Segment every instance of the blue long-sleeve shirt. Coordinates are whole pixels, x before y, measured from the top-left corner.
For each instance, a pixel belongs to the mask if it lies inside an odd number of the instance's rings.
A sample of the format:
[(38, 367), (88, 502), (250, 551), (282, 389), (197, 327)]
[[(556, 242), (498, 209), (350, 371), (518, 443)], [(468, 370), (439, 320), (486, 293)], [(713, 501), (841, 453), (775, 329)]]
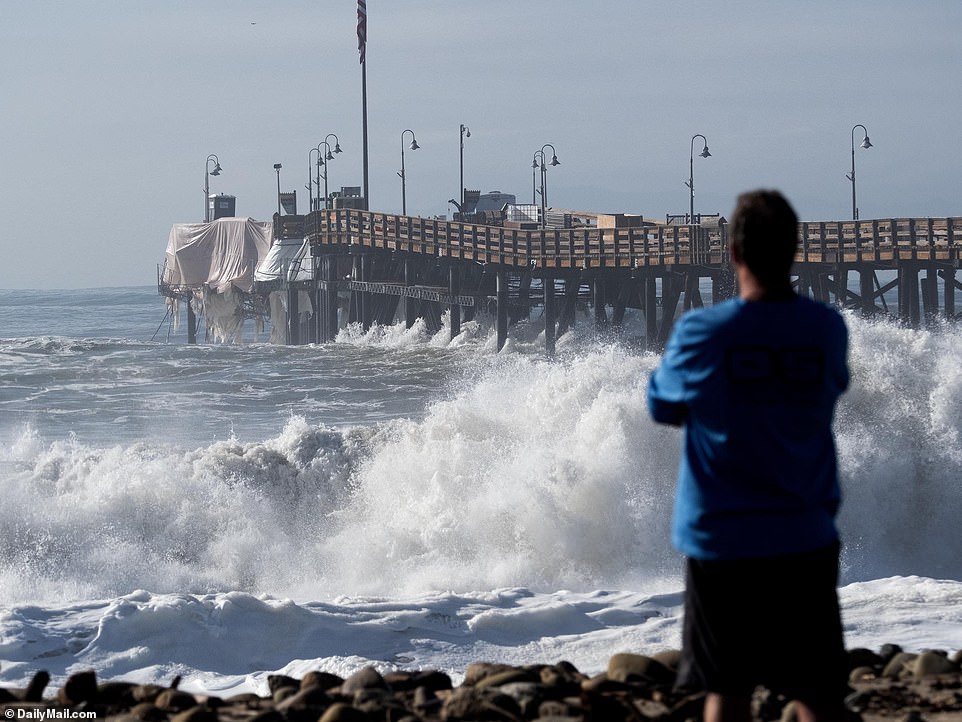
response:
[(848, 386), (847, 329), (836, 310), (802, 297), (784, 301), (746, 301), (737, 299), (685, 314), (676, 324), (658, 369), (651, 376), (648, 388), (649, 411), (657, 422), (685, 425), (684, 448), (678, 475), (672, 533), (673, 544), (683, 553), (697, 559), (737, 559), (808, 551), (830, 544), (838, 538), (834, 520), (840, 500), (834, 442), (831, 427), (836, 401)]

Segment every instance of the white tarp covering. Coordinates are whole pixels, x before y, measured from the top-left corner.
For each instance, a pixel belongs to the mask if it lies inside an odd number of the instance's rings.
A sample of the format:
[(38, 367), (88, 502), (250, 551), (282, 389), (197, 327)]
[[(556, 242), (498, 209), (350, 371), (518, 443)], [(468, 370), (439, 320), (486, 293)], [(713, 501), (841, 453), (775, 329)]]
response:
[(278, 280), (299, 281), (312, 279), (310, 249), (308, 239), (279, 239), (270, 249), (266, 256), (257, 267), (254, 274), (254, 279), (259, 282), (265, 282)]
[(165, 282), (174, 287), (186, 287), (199, 288), (205, 285), (219, 294), (233, 287), (248, 293), (252, 290), (255, 268), (267, 256), (273, 241), (273, 224), (242, 217), (219, 218), (211, 223), (177, 224), (171, 228), (166, 253), (166, 271)]

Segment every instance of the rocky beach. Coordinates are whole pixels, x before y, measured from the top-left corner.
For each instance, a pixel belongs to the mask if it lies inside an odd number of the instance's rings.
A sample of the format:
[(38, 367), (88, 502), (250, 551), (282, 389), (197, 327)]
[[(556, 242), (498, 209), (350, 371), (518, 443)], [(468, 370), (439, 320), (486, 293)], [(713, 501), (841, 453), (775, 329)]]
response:
[[(312, 671), (299, 678), (279, 674), (269, 676), (265, 694), (245, 693), (223, 698), (179, 690), (179, 677), (166, 686), (99, 679), (94, 671), (74, 672), (58, 690), (47, 690), (49, 674), (40, 670), (26, 689), (0, 689), (0, 714), (6, 719), (105, 719), (153, 722), (403, 722), (505, 721), (538, 720), (548, 722), (661, 720), (665, 722), (700, 720), (704, 695), (686, 693), (673, 689), (678, 651), (664, 651), (651, 656), (621, 652), (611, 657), (605, 672), (588, 677), (570, 663), (519, 666), (481, 662), (468, 665), (460, 685), (454, 686), (448, 673), (436, 670), (381, 672), (368, 665), (345, 678), (324, 671)], [(929, 650), (919, 653), (904, 652), (898, 645), (885, 645), (877, 651), (859, 648), (849, 650), (850, 691), (845, 703), (852, 720), (916, 722), (962, 722), (962, 651)], [(793, 705), (773, 691), (759, 687), (752, 699), (753, 720), (795, 720)]]

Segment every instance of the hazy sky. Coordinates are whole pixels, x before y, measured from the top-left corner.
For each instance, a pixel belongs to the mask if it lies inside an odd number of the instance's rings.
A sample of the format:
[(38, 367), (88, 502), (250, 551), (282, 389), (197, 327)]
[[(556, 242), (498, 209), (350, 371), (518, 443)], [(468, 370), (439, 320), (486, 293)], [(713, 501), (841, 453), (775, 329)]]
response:
[[(449, 214), (448, 198), (459, 197), (459, 124), (470, 126), (463, 155), (466, 187), (515, 193), (523, 203), (531, 200), (533, 153), (552, 143), (562, 164), (548, 170), (549, 204), (585, 210), (635, 212), (654, 217), (687, 212), (690, 141), (695, 133), (706, 135), (712, 158), (694, 157), (695, 211), (729, 214), (738, 191), (770, 185), (784, 190), (804, 220), (849, 219), (852, 127), (864, 123), (875, 147), (855, 150), (860, 217), (962, 215), (959, 127), (962, 116), (962, 3), (957, 0), (740, 0), (721, 2), (622, 0), (368, 0), (368, 87), (371, 209), (401, 211), (400, 154), (402, 130), (414, 129), (421, 149), (405, 152), (408, 213), (422, 215)], [(172, 223), (203, 221), (205, 160), (211, 152), (219, 157), (224, 174), (211, 178), (211, 191), (237, 196), (237, 214), (267, 220), (277, 208), (274, 163), (282, 162), (281, 189), (297, 191), (300, 211), (306, 209), (309, 153), (331, 132), (344, 150), (330, 165), (330, 189), (362, 184), (361, 73), (357, 55), (356, 0), (0, 0), (0, 212), (3, 222), (0, 288), (68, 288), (154, 284)]]

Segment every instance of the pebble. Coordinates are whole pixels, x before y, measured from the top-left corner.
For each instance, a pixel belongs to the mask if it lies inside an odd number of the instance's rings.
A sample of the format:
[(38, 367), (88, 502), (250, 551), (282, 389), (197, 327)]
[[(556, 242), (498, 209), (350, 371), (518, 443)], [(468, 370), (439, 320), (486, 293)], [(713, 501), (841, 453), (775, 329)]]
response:
[[(27, 690), (0, 688), (0, 717), (12, 719), (28, 710), (84, 710), (97, 712), (97, 718), (128, 722), (366, 722), (374, 719), (395, 722), (519, 722), (524, 719), (552, 722), (656, 720), (662, 722), (700, 720), (704, 696), (672, 689), (680, 653), (676, 650), (662, 650), (655, 654), (621, 653), (611, 656), (605, 672), (590, 678), (565, 660), (555, 664), (515, 666), (481, 661), (467, 666), (461, 686), (453, 687), (447, 673), (431, 670), (380, 672), (372, 666), (362, 667), (345, 679), (321, 670), (307, 672), (302, 679), (281, 675), (269, 675), (265, 697), (246, 693), (226, 699), (191, 694), (177, 688), (177, 679), (168, 687), (109, 681), (99, 684), (93, 670), (72, 674), (55, 694), (43, 696), (49, 675), (40, 670)], [(851, 693), (846, 700), (851, 720), (920, 722), (936, 714), (938, 722), (962, 722), (962, 656), (938, 650), (910, 654), (891, 644), (877, 652), (860, 648), (849, 651)], [(795, 720), (791, 704), (761, 687), (755, 692), (755, 720)]]

